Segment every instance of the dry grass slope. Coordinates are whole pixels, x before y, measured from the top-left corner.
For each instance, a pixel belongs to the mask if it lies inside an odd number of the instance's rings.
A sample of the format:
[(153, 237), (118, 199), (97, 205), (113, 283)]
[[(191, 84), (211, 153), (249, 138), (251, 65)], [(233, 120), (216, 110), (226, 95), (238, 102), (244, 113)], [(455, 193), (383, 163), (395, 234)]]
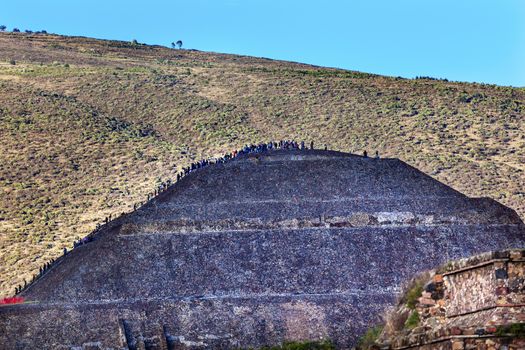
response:
[(160, 182), (173, 177), (174, 172), (194, 159), (221, 154), (250, 142), (286, 138), (314, 140), (316, 144), (343, 151), (378, 150), (383, 156), (398, 157), (470, 196), (489, 196), (513, 208), (525, 217), (525, 89), (430, 80), (408, 80), (257, 58), (209, 53), (86, 38), (0, 33), (0, 202), (0, 294), (11, 294), (15, 286), (31, 277), (42, 263), (57, 255), (77, 237), (83, 237), (108, 215), (128, 211)]

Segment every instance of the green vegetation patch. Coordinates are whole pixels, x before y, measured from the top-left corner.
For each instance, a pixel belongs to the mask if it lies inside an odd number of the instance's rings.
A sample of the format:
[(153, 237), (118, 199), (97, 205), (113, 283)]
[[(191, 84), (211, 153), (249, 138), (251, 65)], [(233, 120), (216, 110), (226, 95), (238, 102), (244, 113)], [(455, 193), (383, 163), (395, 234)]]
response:
[(525, 323), (516, 323), (514, 324), (502, 326), (498, 326), (495, 334), (498, 336), (511, 336), (519, 338), (525, 338)]
[(418, 300), (422, 293), (424, 284), (423, 280), (418, 280), (416, 281), (415, 281), (413, 286), (408, 290), (405, 296), (405, 299), (407, 307), (412, 310), (416, 307)]
[(419, 313), (418, 314), (417, 310), (414, 310), (408, 318), (405, 323), (405, 328), (411, 330), (409, 329), (413, 329), (418, 326), (420, 320)]
[(368, 329), (366, 333), (362, 336), (360, 338), (358, 342), (358, 349), (367, 349), (371, 347), (375, 344), (383, 330), (383, 326), (379, 325)]

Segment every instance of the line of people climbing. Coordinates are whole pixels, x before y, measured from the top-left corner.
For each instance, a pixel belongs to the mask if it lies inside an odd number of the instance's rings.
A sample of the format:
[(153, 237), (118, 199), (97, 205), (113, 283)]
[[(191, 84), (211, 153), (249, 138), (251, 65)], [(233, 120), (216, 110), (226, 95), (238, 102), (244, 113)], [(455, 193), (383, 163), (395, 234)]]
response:
[[(254, 153), (261, 153), (274, 150), (283, 149), (297, 149), (304, 150), (308, 149), (305, 145), (305, 141), (298, 142), (291, 140), (282, 140), (278, 142), (272, 142), (248, 145), (239, 150), (234, 150), (233, 152), (225, 154), (224, 156), (218, 158), (204, 159), (194, 162), (177, 174), (177, 181), (179, 181), (188, 174), (196, 170), (207, 166), (211, 164), (218, 164), (227, 162), (233, 160), (242, 155)], [(310, 144), (310, 149), (313, 149), (314, 145), (312, 140)]]
[[(192, 163), (177, 173), (175, 182), (179, 181), (189, 174), (199, 169), (206, 167), (211, 164), (222, 164), (233, 160), (243, 155), (255, 153), (262, 153), (277, 150), (314, 150), (314, 142), (311, 141), (308, 148), (304, 141), (299, 142), (292, 140), (283, 140), (276, 142), (272, 141), (265, 143), (247, 145), (240, 149), (226, 154), (222, 157), (209, 159), (203, 159)], [(63, 251), (63, 256), (55, 260), (54, 258), (40, 267), (38, 274), (34, 274), (32, 280), (28, 283), (24, 280), (23, 285), (15, 286), (15, 296), (23, 291), (38, 279), (44, 275), (58, 260), (64, 257), (69, 253), (68, 249), (64, 246)], [(96, 234), (113, 221), (111, 214), (105, 218), (102, 224), (98, 223), (95, 229), (85, 237), (76, 239), (73, 243), (73, 250), (83, 245), (93, 241)], [(134, 203), (133, 208), (133, 212), (139, 209), (156, 196), (165, 191), (173, 184), (172, 180), (168, 179), (166, 182), (162, 182), (152, 193), (147, 194), (147, 200), (143, 202)], [(368, 157), (367, 152), (363, 151), (363, 157)], [(376, 150), (375, 158), (379, 158), (379, 154)], [(326, 144), (323, 150), (327, 150)]]

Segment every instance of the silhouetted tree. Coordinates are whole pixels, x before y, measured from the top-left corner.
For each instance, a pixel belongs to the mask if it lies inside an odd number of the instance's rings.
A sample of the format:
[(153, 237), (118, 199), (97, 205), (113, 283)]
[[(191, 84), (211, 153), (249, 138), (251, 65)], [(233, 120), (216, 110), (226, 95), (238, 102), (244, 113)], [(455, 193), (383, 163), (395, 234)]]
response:
[(177, 47), (180, 49), (182, 47), (183, 43), (181, 40), (178, 40), (176, 43)]
[(173, 42), (172, 41), (171, 46), (174, 50), (176, 48), (176, 44), (177, 43)]
[(17, 28), (13, 28), (13, 32), (18, 33), (21, 31)]
[(25, 33), (30, 34), (34, 33), (32, 32), (34, 31), (28, 30), (26, 28)]
[(7, 27), (4, 25), (0, 25), (0, 31), (3, 32), (5, 31)]

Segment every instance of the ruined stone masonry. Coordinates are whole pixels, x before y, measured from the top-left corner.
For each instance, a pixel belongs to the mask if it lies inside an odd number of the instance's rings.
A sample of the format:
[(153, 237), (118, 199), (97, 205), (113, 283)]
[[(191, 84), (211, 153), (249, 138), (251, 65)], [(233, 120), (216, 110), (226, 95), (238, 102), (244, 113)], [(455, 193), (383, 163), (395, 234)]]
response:
[[(447, 261), (488, 251), (524, 247), (524, 225), (514, 211), (488, 198), (469, 198), (397, 159), (377, 159), (330, 151), (304, 150), (278, 150), (259, 154), (244, 155), (226, 163), (212, 165), (192, 172), (133, 213), (125, 215), (104, 226), (91, 242), (78, 247), (59, 260), (43, 276), (21, 293), (30, 303), (0, 307), (0, 349), (214, 349), (255, 348), (288, 340), (311, 340), (330, 339), (340, 348), (349, 348), (370, 325), (378, 322), (385, 307), (394, 304), (401, 283), (420, 271), (432, 268)], [(470, 305), (458, 304), (458, 313)]]
[(382, 336), (380, 341), (382, 349), (457, 350), (478, 349), (493, 350), (497, 349), (508, 350), (525, 349), (525, 249), (492, 252), (448, 263), (437, 269), (425, 285), (414, 311), (418, 313), (420, 318), (418, 325), (411, 329), (398, 330), (393, 332), (387, 329)]

